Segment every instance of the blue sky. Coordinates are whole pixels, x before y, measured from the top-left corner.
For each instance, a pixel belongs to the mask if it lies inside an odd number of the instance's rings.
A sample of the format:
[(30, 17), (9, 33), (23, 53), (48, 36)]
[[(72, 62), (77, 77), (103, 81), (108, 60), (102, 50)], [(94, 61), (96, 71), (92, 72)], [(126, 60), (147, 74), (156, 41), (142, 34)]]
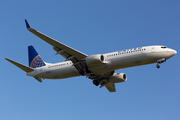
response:
[(22, 63), (28, 65), (27, 47), (32, 44), (46, 62), (54, 63), (66, 60), (60, 56), (55, 56), (55, 52), (50, 45), (46, 43), (28, 31), (26, 29), (24, 19), (27, 19), (32, 27), (53, 38), (84, 53), (89, 55), (101, 53), (106, 53), (126, 49), (150, 45), (164, 45), (179, 51), (180, 37), (180, 0), (153, 0), (149, 1), (143, 0), (116, 0), (112, 1), (108, 0), (93, 0), (89, 1), (81, 0), (33, 0), (29, 1), (22, 0), (10, 1), (0, 0), (0, 13), (1, 17), (0, 22), (0, 38), (1, 42), (0, 47), (1, 52), (0, 61), (1, 65), (0, 100), (0, 120), (47, 120), (52, 119), (56, 120), (60, 119), (73, 120), (71, 119), (100, 120), (107, 120), (111, 119), (116, 120), (180, 120), (180, 96), (179, 58), (179, 53), (166, 62), (162, 64), (160, 69), (157, 69), (154, 64), (118, 70), (116, 72), (122, 72), (127, 74), (128, 80), (123, 83), (116, 84), (117, 93), (110, 93), (104, 88), (100, 89), (92, 84), (92, 81), (84, 77), (78, 77), (60, 80), (44, 80), (42, 84), (38, 82), (33, 78), (29, 77), (22, 71), (5, 60), (6, 57)]

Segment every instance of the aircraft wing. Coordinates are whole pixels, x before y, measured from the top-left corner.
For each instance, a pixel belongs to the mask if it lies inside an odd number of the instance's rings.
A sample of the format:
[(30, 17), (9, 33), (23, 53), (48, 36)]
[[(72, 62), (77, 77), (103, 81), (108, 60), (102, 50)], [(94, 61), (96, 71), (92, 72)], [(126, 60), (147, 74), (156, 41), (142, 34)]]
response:
[(116, 92), (115, 83), (110, 83), (110, 82), (105, 85), (105, 86), (109, 91), (110, 92)]
[[(116, 92), (115, 83), (111, 83), (109, 80), (109, 79), (114, 73), (114, 71), (110, 71), (112, 72), (108, 72), (101, 75), (95, 75), (94, 78), (100, 77), (98, 78), (101, 79), (100, 84), (101, 85), (100, 88), (104, 87), (105, 86), (109, 91), (110, 92)], [(90, 77), (90, 79), (94, 79), (92, 78)]]
[(66, 60), (70, 60), (74, 63), (79, 62), (77, 61), (82, 60), (88, 56), (89, 55), (87, 55), (76, 50), (64, 44), (57, 41), (52, 38), (51, 38), (36, 30), (30, 27), (29, 22), (28, 24), (27, 20), (25, 20), (27, 29), (34, 34), (45, 41), (46, 42), (55, 47), (52, 48), (57, 52), (56, 55), (59, 54), (63, 56)]

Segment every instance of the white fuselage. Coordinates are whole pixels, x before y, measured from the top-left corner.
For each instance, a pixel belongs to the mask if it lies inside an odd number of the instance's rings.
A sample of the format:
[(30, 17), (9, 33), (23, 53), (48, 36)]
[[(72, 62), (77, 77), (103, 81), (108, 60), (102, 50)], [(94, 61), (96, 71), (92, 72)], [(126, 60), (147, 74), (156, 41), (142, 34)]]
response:
[[(154, 63), (158, 62), (156, 61), (163, 58), (168, 59), (173, 56), (177, 53), (175, 50), (162, 46), (145, 46), (147, 47), (142, 47), (124, 50), (110, 53), (105, 54), (101, 54), (104, 56), (105, 62), (100, 64), (88, 66), (88, 69), (93, 73), (99, 74), (108, 72), (113, 71), (119, 69), (131, 67), (148, 64)], [(41, 67), (37, 68), (32, 72), (27, 73), (28, 76), (38, 77), (46, 79), (60, 79), (78, 76), (80, 76), (80, 75), (77, 69), (74, 67), (72, 62), (70, 61), (65, 61), (67, 62), (62, 62), (54, 64), (51, 64), (47, 63), (46, 66)]]

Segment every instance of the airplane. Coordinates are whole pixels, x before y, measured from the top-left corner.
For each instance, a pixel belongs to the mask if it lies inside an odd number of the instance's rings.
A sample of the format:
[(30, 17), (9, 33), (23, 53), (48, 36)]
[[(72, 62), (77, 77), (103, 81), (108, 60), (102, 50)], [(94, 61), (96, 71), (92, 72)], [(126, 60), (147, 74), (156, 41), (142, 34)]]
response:
[(53, 64), (44, 62), (44, 61), (40, 56), (32, 45), (28, 46), (29, 66), (27, 66), (7, 58), (5, 59), (21, 69), (26, 72), (27, 76), (33, 77), (40, 82), (42, 82), (42, 79), (62, 79), (79, 76), (85, 76), (90, 79), (92, 79), (94, 85), (99, 86), (100, 84), (100, 88), (105, 87), (111, 92), (116, 92), (115, 83), (119, 83), (127, 81), (127, 75), (124, 73), (115, 73), (115, 70), (144, 65), (148, 64), (157, 63), (156, 67), (160, 69), (160, 64), (166, 62), (170, 58), (176, 54), (177, 54), (177, 51), (162, 45), (147, 46), (134, 48), (103, 54), (87, 55), (72, 48), (62, 43), (51, 38), (36, 30), (31, 27), (26, 19), (25, 20), (26, 26), (29, 31), (37, 36), (46, 42), (53, 46), (53, 48), (56, 52), (56, 55), (60, 54), (62, 56), (67, 60), (66, 61)]

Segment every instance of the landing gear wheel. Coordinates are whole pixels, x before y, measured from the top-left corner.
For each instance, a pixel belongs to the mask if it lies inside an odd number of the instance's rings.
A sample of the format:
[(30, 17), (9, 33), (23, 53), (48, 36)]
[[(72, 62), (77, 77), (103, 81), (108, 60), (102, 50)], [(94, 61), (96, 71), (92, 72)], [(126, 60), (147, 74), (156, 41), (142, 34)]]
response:
[(159, 70), (160, 66), (158, 63), (156, 66)]
[(93, 80), (93, 84), (97, 86), (99, 85), (99, 81), (97, 80)]
[(85, 71), (81, 69), (80, 68), (79, 73), (84, 76), (85, 75)]

